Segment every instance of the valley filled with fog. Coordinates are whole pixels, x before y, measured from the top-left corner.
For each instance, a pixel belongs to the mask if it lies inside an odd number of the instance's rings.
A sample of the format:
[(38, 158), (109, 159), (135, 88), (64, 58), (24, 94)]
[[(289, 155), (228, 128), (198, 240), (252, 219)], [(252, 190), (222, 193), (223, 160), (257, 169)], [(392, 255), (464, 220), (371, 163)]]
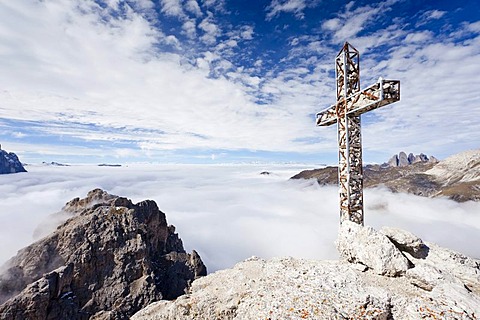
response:
[[(62, 219), (50, 215), (61, 210), (66, 202), (76, 197), (84, 198), (87, 192), (95, 188), (102, 188), (110, 193), (129, 198), (136, 202), (147, 199), (155, 200), (162, 211), (166, 214), (168, 223), (174, 225), (187, 251), (197, 250), (208, 268), (209, 272), (231, 267), (236, 263), (254, 255), (264, 258), (279, 256), (314, 259), (338, 259), (334, 243), (339, 223), (337, 186), (320, 186), (312, 180), (287, 180), (293, 175), (312, 166), (290, 165), (173, 165), (133, 165), (118, 167), (102, 167), (90, 165), (66, 166), (49, 166), (31, 165), (25, 168), (30, 172), (0, 176), (0, 244), (0, 265), (19, 250), (48, 232)], [(378, 228), (385, 225), (410, 231), (424, 239), (480, 259), (480, 203), (470, 202), (460, 204), (450, 200), (424, 198), (406, 194), (394, 194), (384, 189), (365, 189), (365, 224)], [(261, 175), (264, 170), (270, 173)]]

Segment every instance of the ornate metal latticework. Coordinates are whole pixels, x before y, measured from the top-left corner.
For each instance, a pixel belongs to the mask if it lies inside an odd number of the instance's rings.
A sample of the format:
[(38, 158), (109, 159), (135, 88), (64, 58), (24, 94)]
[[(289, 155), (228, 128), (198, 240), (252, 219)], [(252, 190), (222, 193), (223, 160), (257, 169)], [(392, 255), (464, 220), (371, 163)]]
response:
[(363, 204), (363, 181), (362, 158), (361, 129), (361, 114), (400, 100), (400, 82), (396, 80), (384, 80), (380, 78), (377, 83), (363, 90), (360, 90), (360, 74), (359, 53), (356, 49), (346, 42), (335, 59), (336, 81), (336, 93), (337, 103), (325, 110), (318, 113), (316, 122), (318, 126), (327, 126), (337, 123), (338, 129), (339, 162), (338, 173), (340, 200), (340, 221), (349, 220), (363, 225), (364, 221)]

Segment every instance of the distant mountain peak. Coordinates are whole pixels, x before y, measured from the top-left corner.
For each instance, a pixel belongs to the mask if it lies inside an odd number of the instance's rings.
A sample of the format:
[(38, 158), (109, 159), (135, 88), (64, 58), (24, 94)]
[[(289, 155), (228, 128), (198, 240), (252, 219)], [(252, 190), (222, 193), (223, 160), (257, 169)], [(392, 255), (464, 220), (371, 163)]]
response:
[(430, 157), (430, 158), (426, 155), (422, 153), (415, 155), (413, 153), (409, 153), (408, 155), (403, 151), (402, 150), (399, 154), (395, 154), (389, 159), (385, 165), (387, 165), (393, 167), (402, 167), (421, 162), (426, 163), (436, 163), (439, 161), (433, 156)]
[(20, 161), (18, 157), (15, 153), (6, 151), (1, 149), (1, 145), (0, 148), (0, 174), (8, 174), (22, 172), (27, 172)]
[[(459, 153), (441, 161), (432, 156), (430, 158), (421, 154), (414, 157), (412, 153), (408, 156), (403, 151), (398, 155), (394, 155), (390, 161), (392, 165), (385, 164), (381, 165), (367, 165), (363, 171), (365, 188), (382, 185), (395, 192), (404, 192), (422, 196), (435, 197), (447, 197), (459, 202), (470, 201), (480, 201), (480, 149)], [(327, 167), (321, 169), (305, 170), (292, 177), (292, 179), (316, 179), (320, 185), (333, 185), (338, 184), (338, 167)], [(408, 161), (409, 157), (413, 161)]]

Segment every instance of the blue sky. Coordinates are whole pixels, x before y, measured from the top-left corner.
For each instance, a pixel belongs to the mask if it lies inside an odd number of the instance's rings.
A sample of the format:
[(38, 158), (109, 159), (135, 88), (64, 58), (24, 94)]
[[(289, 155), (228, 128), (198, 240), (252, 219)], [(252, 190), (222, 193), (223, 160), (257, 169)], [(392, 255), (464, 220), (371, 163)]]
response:
[(5, 150), (16, 152), (24, 162), (174, 162), (197, 163), (240, 162), (286, 162), (335, 163), (337, 158), (336, 127), (314, 127), (314, 115), (335, 101), (333, 59), (346, 40), (361, 52), (361, 87), (366, 87), (381, 77), (401, 80), (401, 101), (362, 116), (364, 162), (382, 162), (401, 150), (444, 158), (457, 152), (480, 147), (480, 94), (477, 88), (480, 81), (480, 7), (479, 1), (422, 1), (400, 0), (373, 1), (279, 0), (252, 1), (206, 0), (137, 0), (133, 1), (55, 0), (0, 1), (0, 142)]

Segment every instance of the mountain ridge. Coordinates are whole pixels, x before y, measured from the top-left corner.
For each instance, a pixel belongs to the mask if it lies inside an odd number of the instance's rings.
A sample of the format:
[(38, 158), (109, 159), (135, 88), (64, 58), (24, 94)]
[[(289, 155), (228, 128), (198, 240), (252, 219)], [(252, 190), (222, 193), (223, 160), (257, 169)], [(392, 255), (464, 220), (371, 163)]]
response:
[[(480, 149), (459, 153), (439, 162), (425, 161), (420, 161), (412, 163), (408, 165), (397, 166), (383, 165), (369, 165), (365, 166), (363, 171), (364, 177), (364, 188), (383, 186), (394, 192), (400, 192), (409, 193), (421, 196), (432, 197), (446, 197), (458, 202), (473, 201), (480, 201)], [(321, 185), (334, 185), (338, 184), (337, 171), (337, 167), (328, 167), (320, 169), (305, 170), (291, 177), (291, 179), (315, 179)]]

